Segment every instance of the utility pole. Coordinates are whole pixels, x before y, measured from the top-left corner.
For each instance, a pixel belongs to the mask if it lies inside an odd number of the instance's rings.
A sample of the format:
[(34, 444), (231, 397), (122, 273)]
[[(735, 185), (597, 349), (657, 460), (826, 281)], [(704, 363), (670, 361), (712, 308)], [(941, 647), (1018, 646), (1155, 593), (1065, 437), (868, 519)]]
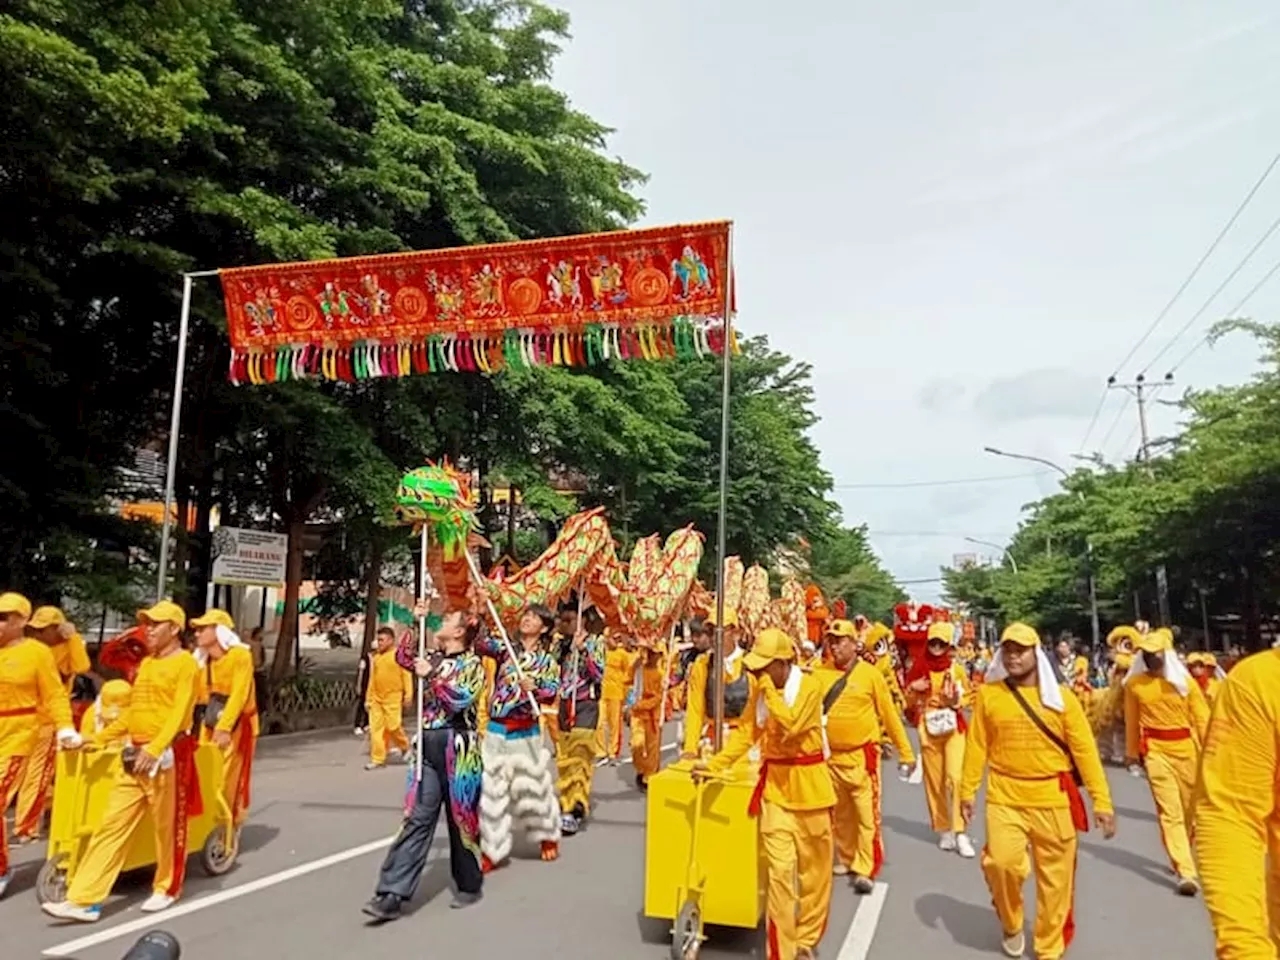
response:
[[(1141, 372), (1129, 383), (1118, 382), (1114, 376), (1108, 379), (1108, 389), (1123, 389), (1135, 398), (1138, 415), (1141, 441), (1137, 458), (1144, 464), (1149, 476), (1153, 475), (1150, 460), (1150, 440), (1146, 409), (1146, 404), (1159, 390), (1174, 385), (1174, 377), (1172, 371), (1165, 374), (1162, 381), (1150, 385)], [(1170, 619), (1167, 573), (1165, 566), (1161, 563), (1156, 572), (1158, 612), (1161, 625), (1168, 626)]]

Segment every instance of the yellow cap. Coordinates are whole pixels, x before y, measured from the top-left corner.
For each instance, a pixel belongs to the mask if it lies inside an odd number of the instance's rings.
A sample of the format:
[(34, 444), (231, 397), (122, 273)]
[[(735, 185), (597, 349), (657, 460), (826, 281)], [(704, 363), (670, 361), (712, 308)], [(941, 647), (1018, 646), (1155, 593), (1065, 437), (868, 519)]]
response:
[(930, 624), (927, 633), (927, 641), (939, 640), (949, 645), (953, 645), (955, 636), (955, 630), (952, 624), (948, 622), (937, 621)]
[(1212, 667), (1217, 667), (1216, 657), (1213, 653), (1204, 651), (1196, 651), (1191, 653), (1186, 658), (1187, 665), (1200, 664)]
[(132, 688), (128, 682), (120, 679), (114, 679), (103, 684), (100, 693), (101, 702), (105, 706), (113, 706), (120, 707), (127, 706), (131, 700)]
[(1162, 653), (1173, 648), (1173, 639), (1171, 631), (1162, 627), (1140, 635), (1135, 643), (1138, 650), (1151, 653)]
[(48, 627), (61, 626), (66, 622), (65, 614), (57, 606), (43, 606), (36, 608), (29, 621), (28, 626), (33, 629), (38, 630)]
[[(739, 626), (738, 612), (733, 609), (726, 609), (724, 613), (724, 626), (727, 628), (735, 628)], [(713, 606), (711, 611), (705, 622), (709, 625), (713, 626), (718, 625), (717, 614), (715, 607)]]
[(840, 638), (853, 637), (857, 637), (857, 630), (851, 621), (840, 619), (831, 621), (827, 626), (825, 630), (825, 635)]
[(1010, 642), (1025, 647), (1036, 647), (1040, 645), (1040, 638), (1036, 630), (1028, 624), (1021, 622), (1015, 622), (1008, 625), (1001, 634), (1001, 643)]
[(148, 609), (140, 610), (137, 615), (139, 622), (144, 623), (172, 623), (180, 629), (184, 628), (186, 624), (186, 615), (182, 608), (171, 600), (166, 599), (158, 602)]
[(30, 601), (23, 595), (12, 592), (0, 593), (0, 615), (17, 614), (24, 618), (29, 618), (32, 613), (32, 607)]
[(235, 629), (234, 621), (227, 611), (213, 607), (200, 616), (189, 621), (192, 628), (200, 628), (210, 626), (222, 626), (231, 630)]
[(757, 635), (751, 649), (743, 658), (744, 666), (750, 670), (762, 669), (772, 662), (779, 660), (789, 661), (795, 659), (796, 653), (793, 641), (784, 631), (776, 628), (766, 628)]
[(1106, 639), (1107, 645), (1111, 648), (1115, 648), (1122, 641), (1128, 641), (1131, 645), (1135, 645), (1141, 635), (1134, 627), (1127, 625), (1121, 625), (1113, 629), (1108, 635)]

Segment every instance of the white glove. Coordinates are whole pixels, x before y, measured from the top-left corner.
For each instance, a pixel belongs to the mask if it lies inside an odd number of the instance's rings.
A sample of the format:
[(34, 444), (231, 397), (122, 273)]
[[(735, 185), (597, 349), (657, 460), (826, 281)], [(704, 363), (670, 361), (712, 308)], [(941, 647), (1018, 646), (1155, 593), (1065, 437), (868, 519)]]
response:
[(80, 734), (75, 730), (71, 728), (63, 728), (57, 732), (57, 743), (60, 748), (71, 750), (77, 749), (83, 745), (83, 740)]

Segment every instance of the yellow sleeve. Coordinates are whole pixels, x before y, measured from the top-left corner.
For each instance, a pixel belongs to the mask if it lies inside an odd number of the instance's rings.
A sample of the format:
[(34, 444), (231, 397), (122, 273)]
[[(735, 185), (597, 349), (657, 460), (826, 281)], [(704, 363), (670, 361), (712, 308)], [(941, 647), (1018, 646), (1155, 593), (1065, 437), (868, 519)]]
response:
[(735, 727), (719, 753), (715, 754), (708, 762), (708, 768), (714, 771), (722, 771), (727, 769), (747, 754), (763, 732), (756, 720), (758, 713), (757, 703), (763, 692), (764, 683), (755, 685), (744, 712), (743, 720)]
[(407, 704), (414, 701), (416, 693), (415, 674), (401, 668), (400, 673), (402, 689), (402, 695), (403, 703)]
[(987, 762), (988, 750), (988, 731), (984, 705), (986, 697), (979, 695), (975, 698), (974, 712), (967, 731), (959, 795), (962, 801), (972, 801), (981, 785)]
[(881, 725), (898, 753), (900, 763), (914, 766), (915, 760), (914, 752), (893, 699), (889, 686), (878, 669), (872, 668), (872, 696)]
[(1210, 715), (1209, 705), (1198, 685), (1194, 681), (1190, 685), (1187, 699), (1190, 718), (1190, 726), (1197, 743), (1203, 747), (1206, 738)]
[(59, 674), (56, 662), (50, 649), (42, 644), (36, 647), (37, 667), (36, 673), (38, 697), (45, 714), (53, 719), (55, 727), (59, 731), (74, 728), (70, 706), (69, 696)]
[(703, 656), (696, 659), (691, 668), (687, 689), (687, 699), (684, 732), (683, 754), (697, 754), (706, 721), (707, 658)]
[(1278, 719), (1273, 708), (1244, 683), (1237, 683), (1231, 674), (1218, 691), (1195, 794), (1194, 828), (1204, 899), (1214, 926), (1219, 960), (1249, 960), (1276, 955), (1270, 936), (1269, 910), (1266, 897), (1267, 823), (1276, 805), (1275, 781), (1277, 770), (1276, 732)]
[(769, 715), (781, 726), (783, 739), (788, 739), (805, 733), (821, 723), (821, 695), (817, 684), (802, 684), (795, 703), (789, 706), (782, 694), (768, 677), (762, 674), (756, 684), (764, 699)]
[(188, 667), (180, 671), (176, 679), (176, 690), (173, 704), (161, 727), (146, 748), (146, 752), (158, 758), (168, 749), (179, 734), (183, 733), (189, 724), (197, 693), (197, 677), (201, 671), (198, 665), (192, 659)]
[(210, 670), (207, 664), (197, 671), (195, 679), (195, 703), (199, 705), (206, 705), (210, 702), (211, 692), (211, 685), (209, 679)]
[(92, 705), (81, 717), (79, 732), (84, 741), (88, 742), (94, 739), (96, 734), (96, 721), (95, 710)]
[(1128, 685), (1123, 686), (1125, 730), (1126, 760), (1134, 760), (1140, 757), (1140, 735), (1137, 698)]
[(83, 638), (78, 633), (74, 633), (67, 639), (70, 667), (73, 675), (79, 675), (91, 672), (92, 667)]
[(127, 716), (127, 712), (112, 722), (92, 736), (92, 740), (95, 744), (102, 745), (110, 744), (126, 735), (128, 731)]
[(247, 650), (240, 652), (242, 648), (236, 648), (237, 652), (228, 654), (229, 658), (233, 656), (231, 689), (216, 728), (225, 732), (231, 732), (240, 718), (248, 702), (254, 676), (252, 654)]
[(1092, 801), (1095, 812), (1109, 814), (1114, 812), (1109, 787), (1101, 761), (1096, 739), (1093, 734), (1082, 704), (1074, 692), (1063, 687), (1065, 739), (1071, 751), (1072, 758)]

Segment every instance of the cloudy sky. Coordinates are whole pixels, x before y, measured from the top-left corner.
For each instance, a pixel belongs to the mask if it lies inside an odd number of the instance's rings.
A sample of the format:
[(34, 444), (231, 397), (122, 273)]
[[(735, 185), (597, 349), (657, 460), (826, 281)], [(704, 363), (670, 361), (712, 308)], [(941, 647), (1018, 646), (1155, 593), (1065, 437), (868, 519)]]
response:
[[(741, 327), (813, 366), (822, 423), (814, 432), (848, 521), (866, 523), (889, 569), (903, 581), (934, 579), (956, 553), (994, 553), (964, 538), (1002, 542), (1016, 527), (1022, 505), (1054, 490), (1052, 471), (982, 453), (986, 445), (1072, 464), (1081, 449), (1115, 460), (1132, 456), (1137, 445), (1137, 413), (1120, 391), (1104, 392), (1107, 375), (1160, 377), (1176, 365), (1176, 391), (1246, 379), (1257, 351), (1239, 339), (1192, 351), (1211, 322), (1229, 312), (1280, 259), (1279, 230), (1214, 300), (1204, 305), (1280, 215), (1280, 169), (1267, 181), (1209, 261), (1147, 341), (1130, 354), (1280, 148), (1280, 10), (1272, 0), (1077, 0), (1067, 5), (1004, 0), (870, 2), (866, 0), (557, 0), (573, 17), (573, 34), (555, 78), (580, 108), (616, 129), (610, 149), (649, 174), (647, 224), (733, 218)], [(1273, 320), (1280, 309), (1280, 274), (1249, 301), (1246, 313)], [(1175, 410), (1154, 406), (1153, 437), (1176, 428)], [(935, 597), (936, 582), (909, 587), (920, 600)]]

